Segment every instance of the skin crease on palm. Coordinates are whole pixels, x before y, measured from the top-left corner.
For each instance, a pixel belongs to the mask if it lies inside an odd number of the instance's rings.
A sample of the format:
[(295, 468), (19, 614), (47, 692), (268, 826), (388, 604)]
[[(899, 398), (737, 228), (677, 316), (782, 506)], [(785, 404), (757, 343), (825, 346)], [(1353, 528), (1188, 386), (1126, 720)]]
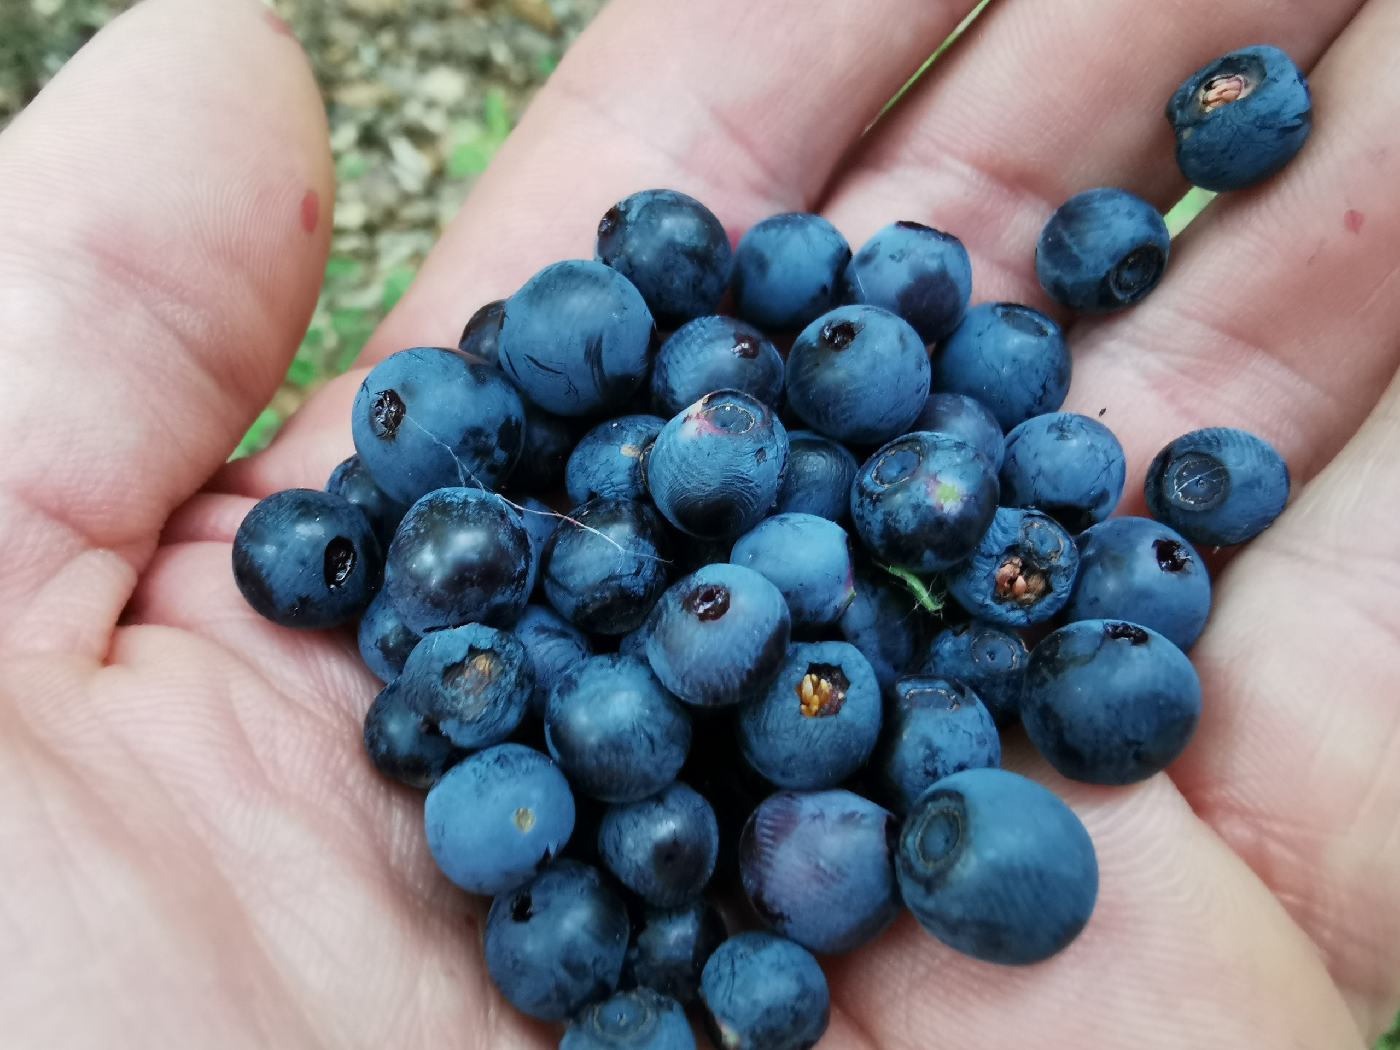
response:
[[(369, 350), (367, 363), (408, 344), (452, 343), (466, 316), (553, 259), (589, 254), (595, 217), (635, 188), (670, 185), (706, 200), (736, 235), (769, 212), (816, 207), (857, 243), (890, 219), (921, 219), (960, 235), (974, 257), (975, 296), (1044, 304), (1031, 271), (1035, 234), (1056, 203), (1089, 185), (1122, 185), (1166, 206), (1182, 192), (1161, 107), (1179, 80), (1217, 53), (1267, 39), (1312, 71), (1316, 130), (1296, 164), (1261, 189), (1218, 201), (1178, 242), (1163, 286), (1139, 309), (1070, 329), (1077, 370), (1069, 408), (1103, 415), (1129, 451), (1131, 493), (1156, 448), (1197, 425), (1244, 425), (1276, 443), (1293, 469), (1296, 499), (1281, 521), (1222, 571), (1213, 621), (1194, 653), (1206, 696), (1199, 735), (1170, 773), (1125, 790), (1059, 782), (1013, 741), (1007, 763), (1043, 779), (1070, 801), (1092, 832), (1103, 868), (1100, 905), (1086, 933), (1060, 957), (1032, 969), (996, 970), (944, 950), (905, 918), (875, 944), (828, 965), (835, 1008), (824, 1047), (908, 1050), (945, 1047), (1362, 1048), (1394, 1014), (1400, 987), (1400, 563), (1392, 537), (1400, 506), (1400, 239), (1400, 5), (1393, 0), (997, 1), (886, 120), (862, 138), (883, 103), (967, 12), (970, 2), (811, 4), (788, 0), (615, 0), (569, 54)], [(420, 798), (376, 778), (359, 747), (359, 722), (375, 690), (348, 636), (286, 632), (259, 620), (241, 600), (229, 574), (229, 540), (254, 498), (286, 485), (318, 486), (349, 449), (348, 406), (363, 369), (331, 385), (255, 460), (220, 466), (283, 373), (311, 311), (328, 244), (332, 172), (322, 107), (296, 41), (253, 0), (149, 0), (100, 34), (0, 138), (0, 338), (6, 389), (0, 461), (0, 942), (0, 1026), (6, 1047), (550, 1047), (558, 1035), (519, 1018), (491, 990), (479, 956), (482, 909), (437, 875), (422, 839)]]

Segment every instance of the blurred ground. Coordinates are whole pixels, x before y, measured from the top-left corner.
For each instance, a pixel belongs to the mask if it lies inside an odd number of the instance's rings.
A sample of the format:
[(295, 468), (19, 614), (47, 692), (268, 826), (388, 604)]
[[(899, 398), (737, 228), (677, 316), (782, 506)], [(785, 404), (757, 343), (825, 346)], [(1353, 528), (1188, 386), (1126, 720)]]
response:
[[(261, 446), (309, 391), (350, 364), (383, 314), (403, 293), (444, 222), (450, 218), (538, 86), (550, 75), (563, 51), (606, 0), (267, 0), (293, 27), (311, 59), (326, 98), (338, 179), (333, 241), (323, 293), (303, 345), (280, 392), (249, 433), (242, 452)], [(0, 127), (13, 116), (92, 34), (133, 0), (0, 0)]]

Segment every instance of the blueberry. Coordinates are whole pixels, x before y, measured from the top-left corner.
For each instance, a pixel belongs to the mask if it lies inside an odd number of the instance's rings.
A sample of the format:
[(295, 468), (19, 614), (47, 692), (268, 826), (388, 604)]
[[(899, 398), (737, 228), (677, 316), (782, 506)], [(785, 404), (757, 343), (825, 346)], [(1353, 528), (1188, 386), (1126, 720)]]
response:
[(1004, 452), (1005, 437), (997, 418), (980, 402), (966, 394), (939, 392), (930, 394), (918, 416), (910, 426), (910, 430), (936, 433), (961, 440), (981, 453), (990, 461), (994, 470), (1000, 470)]
[(1177, 164), (1187, 179), (1206, 190), (1227, 191), (1250, 187), (1277, 173), (1299, 152), (1309, 136), (1312, 120), (1310, 91), (1302, 73), (1287, 53), (1268, 45), (1243, 48), (1220, 57), (1201, 68), (1176, 90), (1166, 106), (1166, 115), (1175, 132)]
[(569, 1024), (559, 1044), (559, 1050), (696, 1050), (694, 1036), (682, 1006), (672, 999), (645, 987), (615, 994), (611, 998), (588, 1007)]
[(408, 627), (418, 633), (475, 622), (509, 623), (517, 616), (527, 602), (531, 559), (529, 536), (518, 513), (500, 496), (476, 489), (448, 488), (428, 493), (408, 510), (388, 551), (384, 587)]
[(1032, 650), (1021, 706), (1022, 721), (1032, 742), (1056, 770), (1068, 778), (1097, 784), (1120, 785), (1138, 782), (1164, 769), (1179, 756), (1193, 734), (1201, 712), (1201, 684), (1191, 663), (1178, 647), (1156, 632), (1124, 621), (1088, 620), (1071, 623), (1047, 636)]
[(1150, 514), (1194, 543), (1204, 546), (1226, 546), (1251, 540), (1274, 522), (1287, 503), (1291, 483), (1287, 465), (1271, 444), (1246, 431), (1229, 428), (1209, 428), (1182, 435), (1160, 451), (1147, 470), (1146, 499)]
[(533, 595), (542, 565), (544, 553), (562, 517), (544, 502), (532, 497), (524, 497), (514, 507), (528, 536), (530, 551), (530, 567), (527, 585), (527, 595)]
[(845, 642), (793, 643), (780, 670), (767, 691), (740, 707), (737, 721), (743, 754), (750, 765), (772, 783), (782, 788), (811, 789), (835, 786), (860, 769), (871, 755), (880, 732), (882, 715), (880, 686), (869, 663), (857, 648)]
[(879, 444), (905, 432), (917, 416), (929, 393), (930, 366), (924, 344), (912, 327), (896, 315), (876, 306), (854, 305), (837, 308), (817, 318), (797, 336), (787, 359), (787, 394), (789, 407), (810, 427), (837, 440), (866, 445)]
[(651, 618), (649, 614), (647, 619), (638, 627), (624, 635), (618, 641), (618, 651), (620, 655), (636, 657), (644, 662), (647, 660), (646, 653), (646, 646), (650, 631)]
[(938, 633), (931, 642), (920, 670), (921, 674), (956, 680), (967, 685), (986, 707), (997, 724), (1006, 725), (1017, 720), (1026, 664), (1030, 657), (1025, 642), (1013, 631), (979, 620), (972, 620), (966, 623), (946, 628)]
[(683, 783), (674, 783), (647, 799), (609, 807), (603, 818), (598, 837), (600, 854), (606, 867), (626, 888), (653, 907), (676, 907), (699, 897), (714, 873), (718, 850), (718, 826), (714, 810), (702, 796)]
[(582, 437), (568, 458), (565, 476), (565, 484), (570, 501), (576, 505), (601, 496), (632, 500), (645, 498), (645, 486), (640, 468), (642, 455), (666, 423), (662, 418), (649, 415), (629, 415), (599, 423)]
[(262, 616), (284, 627), (327, 628), (350, 622), (368, 607), (380, 582), (381, 552), (368, 520), (361, 510), (341, 497), (309, 489), (291, 489), (274, 493), (258, 502), (241, 521), (233, 543), (232, 564), (235, 583), (251, 607)]
[(1079, 193), (1060, 206), (1044, 226), (1036, 250), (1036, 271), (1041, 286), (1052, 299), (1069, 309), (1090, 313), (1107, 313), (1139, 302), (1155, 288), (1166, 269), (1171, 241), (1162, 215), (1149, 203), (1126, 191), (1114, 188), (1098, 188)]
[(357, 455), (352, 455), (337, 466), (327, 481), (326, 491), (343, 498), (360, 509), (369, 521), (382, 549), (386, 549), (407, 507), (389, 497), (375, 482), (368, 469)]
[(523, 648), (534, 674), (535, 685), (528, 707), (537, 718), (543, 717), (549, 694), (563, 674), (592, 655), (589, 639), (580, 631), (560, 617), (551, 609), (541, 605), (528, 605), (514, 626), (513, 633)]
[(547, 494), (559, 486), (563, 479), (568, 458), (575, 444), (573, 428), (569, 420), (545, 411), (527, 402), (525, 406), (525, 429), (521, 455), (510, 477), (511, 490)]
[(503, 742), (521, 722), (535, 684), (533, 669), (521, 643), (511, 634), (480, 624), (429, 633), (411, 652), (396, 683), (405, 704), (431, 722), (457, 746), (471, 750)]
[(1012, 303), (982, 303), (970, 309), (957, 329), (935, 349), (932, 359), (932, 385), (936, 390), (972, 396), (987, 408), (1005, 431), (1032, 417), (1060, 409), (1069, 390), (1072, 368), (1070, 351), (1060, 328), (1052, 319), (1029, 307)]
[(409, 505), (431, 490), (449, 486), (496, 487), (512, 472), (523, 446), (525, 419), (521, 398), (496, 368), (472, 362), (457, 351), (420, 346), (395, 353), (374, 367), (360, 386), (353, 406), (352, 431), (357, 453), (383, 491), (393, 499)]
[(1189, 650), (1204, 630), (1211, 604), (1211, 577), (1196, 551), (1170, 527), (1144, 518), (1122, 517), (1100, 523), (1079, 536), (1080, 565), (1074, 591), (1065, 611), (1069, 621), (1093, 619), (1121, 619), (1147, 627), (1165, 636), (1184, 651)]
[(607, 802), (632, 802), (648, 797), (674, 781), (688, 754), (692, 734), (689, 716), (639, 659), (617, 655), (592, 656), (561, 676), (551, 694), (545, 710), (546, 738), (550, 752), (580, 791)]
[(1097, 896), (1098, 868), (1092, 841), (1076, 815), (1048, 789), (1018, 774), (991, 768), (966, 770), (942, 780), (917, 800), (904, 824), (895, 866), (904, 901), (924, 929), (950, 947), (978, 959), (999, 964), (1022, 965), (1043, 961), (1068, 946), (1087, 924)]
[(610, 995), (617, 987), (629, 934), (626, 908), (592, 867), (562, 859), (541, 872), (531, 882), (494, 900), (487, 919), (484, 954), (490, 976), (507, 1001), (526, 1015), (544, 1021), (562, 1021)]
[(543, 588), (554, 608), (579, 628), (603, 634), (620, 635), (639, 627), (666, 586), (669, 566), (667, 537), (655, 512), (646, 504), (626, 499), (597, 498), (574, 510), (559, 524), (543, 555)]
[(575, 802), (565, 777), (545, 755), (519, 744), (507, 743), (485, 749), (452, 767), (429, 791), (423, 807), (428, 848), (443, 873), (456, 885), (474, 894), (504, 894), (527, 883), (565, 847), (575, 827)]
[(789, 436), (789, 464), (772, 513), (791, 512), (813, 514), (839, 523), (849, 515), (849, 492), (858, 468), (857, 460), (843, 445), (812, 431), (790, 431)]
[(505, 317), (499, 339), (500, 367), (526, 397), (540, 407), (561, 416), (577, 416), (622, 407), (643, 384), (650, 366), (653, 330), (652, 317), (637, 289), (617, 271), (592, 261), (570, 260), (546, 266), (505, 302)]
[(733, 256), (722, 222), (699, 201), (675, 190), (647, 189), (633, 194), (609, 208), (598, 225), (596, 259), (624, 275), (637, 287), (660, 326), (674, 328), (690, 319), (714, 312), (728, 284)]
[(654, 503), (668, 521), (683, 532), (704, 539), (731, 539), (758, 523), (776, 499), (788, 461), (787, 433), (770, 408), (748, 395), (735, 391), (716, 391), (705, 396), (664, 425), (643, 464), (648, 488)]
[(902, 677), (895, 686), (878, 762), (880, 781), (889, 804), (896, 813), (905, 814), (928, 788), (941, 779), (966, 769), (996, 767), (1001, 763), (1001, 743), (992, 715), (973, 690), (962, 682), (926, 675)]
[(1043, 622), (1063, 608), (1070, 598), (1078, 566), (1078, 551), (1071, 535), (1050, 517), (1038, 511), (998, 507), (992, 523), (970, 558), (944, 576), (949, 593), (973, 616), (1002, 626), (1021, 627)]
[(829, 1023), (830, 997), (826, 979), (816, 959), (805, 949), (791, 941), (767, 933), (745, 932), (731, 937), (719, 946), (707, 963), (702, 976), (701, 991), (708, 1034), (715, 1047), (762, 1050), (808, 1050), (819, 1042)]
[(485, 304), (476, 310), (466, 323), (459, 340), (459, 349), (476, 357), (489, 364), (498, 364), (498, 341), (504, 318), (505, 300), (495, 300)]
[(1001, 501), (1005, 506), (1038, 509), (1056, 519), (1072, 533), (1078, 533), (1111, 515), (1122, 495), (1127, 470), (1122, 445), (1106, 426), (1094, 419), (1078, 414), (1061, 412), (1038, 416), (1019, 424), (1006, 437), (1004, 462), (1000, 473)]
[(959, 238), (916, 222), (900, 221), (878, 230), (852, 258), (843, 275), (843, 289), (846, 302), (870, 304), (895, 312), (913, 326), (924, 343), (932, 343), (950, 333), (961, 320), (971, 294), (971, 266), (968, 254)]
[(656, 410), (670, 418), (708, 393), (723, 389), (739, 390), (772, 407), (776, 407), (781, 399), (784, 377), (784, 360), (771, 341), (756, 328), (742, 321), (718, 315), (701, 317), (686, 323), (662, 343), (657, 353), (651, 377), (652, 400)]
[(428, 788), (467, 754), (438, 731), (437, 727), (403, 702), (396, 685), (389, 685), (380, 692), (366, 714), (363, 735), (367, 753), (380, 773), (414, 788)]
[(751, 569), (730, 564), (711, 564), (675, 582), (658, 602), (646, 644), (647, 659), (658, 678), (672, 693), (689, 703), (704, 706), (719, 706), (739, 703), (767, 686), (783, 662), (791, 635), (791, 617), (781, 592), (767, 579)]
[(788, 213), (771, 216), (748, 229), (735, 250), (732, 286), (737, 310), (744, 319), (770, 332), (795, 332), (839, 304), (840, 281), (852, 254), (846, 239), (825, 218), (809, 213)]
[(997, 511), (998, 481), (991, 463), (975, 449), (954, 437), (917, 431), (894, 440), (877, 451), (860, 469), (851, 491), (851, 514), (856, 529), (866, 546), (883, 561), (918, 572), (935, 572), (947, 569), (972, 554)]
[(727, 935), (724, 919), (712, 905), (701, 899), (674, 909), (646, 909), (633, 929), (631, 942), (628, 948), (621, 981), (622, 987), (644, 987), (651, 988), (684, 1004), (691, 1004), (698, 996), (702, 970), (711, 955)]
[(788, 513), (767, 518), (737, 541), (732, 549), (730, 561), (759, 572), (776, 585), (787, 603), (794, 629), (826, 627), (837, 622), (854, 598), (853, 565), (849, 539), (844, 529), (827, 519), (808, 514)]
[(401, 673), (404, 663), (421, 638), (420, 634), (410, 629), (404, 622), (392, 602), (381, 592), (370, 604), (360, 620), (357, 637), (359, 651), (366, 666), (383, 682), (391, 682)]
[(925, 644), (926, 624), (919, 606), (910, 594), (885, 573), (858, 567), (855, 577), (855, 598), (842, 617), (839, 625), (841, 636), (858, 649), (871, 665), (882, 690), (890, 689), (897, 679), (916, 663)]
[(759, 917), (778, 933), (817, 953), (847, 953), (875, 939), (895, 919), (899, 906), (891, 853), (898, 828), (892, 813), (845, 789), (810, 792), (779, 792), (760, 804), (745, 826), (740, 845), (740, 870), (744, 891)]

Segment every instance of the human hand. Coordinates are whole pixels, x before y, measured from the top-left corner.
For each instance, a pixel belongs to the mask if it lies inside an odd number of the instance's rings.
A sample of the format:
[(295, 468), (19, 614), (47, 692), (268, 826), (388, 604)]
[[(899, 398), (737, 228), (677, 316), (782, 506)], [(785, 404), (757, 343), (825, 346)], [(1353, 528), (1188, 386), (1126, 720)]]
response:
[[(830, 4), (615, 0), (565, 60), (366, 354), (367, 363), (408, 344), (452, 344), (465, 316), (555, 258), (588, 254), (594, 219), (635, 188), (670, 185), (701, 197), (737, 232), (772, 212), (819, 207), (855, 243), (892, 218), (926, 219), (963, 237), (973, 257), (977, 298), (1043, 302), (1031, 269), (1035, 236), (1054, 204), (1089, 185), (1124, 185), (1165, 206), (1182, 191), (1161, 106), (1183, 76), (1228, 48), (1268, 39), (1314, 70), (1315, 133), (1293, 167), (1258, 191), (1220, 200), (1179, 240), (1164, 285), (1139, 309), (1070, 329), (1077, 369), (1070, 407), (1105, 417), (1128, 449), (1134, 484), (1159, 446), (1197, 425), (1242, 425), (1274, 441), (1294, 470), (1296, 504), (1218, 578), (1215, 616), (1194, 653), (1206, 709), (1196, 740), (1167, 776), (1111, 791), (1062, 782), (1017, 744), (1007, 761), (1053, 785), (1079, 812), (1096, 839), (1102, 878), (1099, 908), (1084, 935), (1057, 959), (1028, 969), (998, 969), (955, 956), (904, 918), (873, 946), (829, 964), (834, 1020), (823, 1047), (1362, 1047), (1393, 1014), (1400, 989), (1400, 562), (1392, 535), (1400, 507), (1400, 198), (1393, 192), (1400, 158), (1400, 6), (1381, 0), (1322, 0), (1309, 4), (999, 0), (871, 136), (859, 134), (971, 2)], [(0, 340), (6, 390), (0, 484), (0, 933), (10, 965), (0, 988), (0, 1026), (8, 1046), (550, 1046), (556, 1035), (506, 1009), (487, 981), (477, 944), (482, 911), (439, 876), (422, 841), (420, 798), (375, 776), (359, 745), (360, 720), (375, 688), (345, 635), (285, 632), (257, 618), (233, 587), (228, 544), (253, 498), (290, 485), (318, 486), (349, 449), (348, 408), (363, 368), (329, 386), (261, 457), (220, 467), (281, 376), (311, 311), (327, 248), (333, 177), (320, 103), (296, 43), (257, 3), (151, 0), (104, 32), (0, 138)]]

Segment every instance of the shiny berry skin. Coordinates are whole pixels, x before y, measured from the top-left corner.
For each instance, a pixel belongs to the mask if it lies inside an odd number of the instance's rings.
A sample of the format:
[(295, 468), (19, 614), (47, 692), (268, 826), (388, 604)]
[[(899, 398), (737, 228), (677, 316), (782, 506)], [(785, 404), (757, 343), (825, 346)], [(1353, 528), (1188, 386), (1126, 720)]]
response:
[(666, 520), (683, 532), (702, 539), (730, 539), (748, 530), (760, 521), (776, 499), (787, 466), (788, 442), (786, 431), (769, 407), (739, 391), (719, 391), (708, 394), (669, 421), (661, 430), (645, 459), (644, 470), (651, 498)]
[(986, 707), (998, 725), (1009, 725), (1017, 720), (1029, 652), (1023, 639), (1012, 630), (976, 619), (941, 630), (932, 640), (919, 670), (920, 674), (955, 680), (968, 686)]
[(1036, 271), (1041, 286), (1051, 298), (1068, 309), (1086, 313), (1107, 313), (1140, 302), (1156, 287), (1165, 271), (1170, 251), (1170, 238), (1163, 216), (1149, 203), (1126, 191), (1114, 188), (1098, 188), (1082, 192), (1062, 204), (1044, 226), (1036, 250)]
[(598, 835), (598, 851), (607, 869), (630, 891), (650, 906), (661, 908), (677, 907), (698, 898), (714, 874), (719, 844), (718, 824), (713, 808), (701, 795), (683, 783), (674, 783), (652, 796), (635, 802), (610, 806), (603, 816)]
[(708, 565), (672, 584), (657, 603), (646, 642), (646, 655), (651, 667), (666, 689), (688, 703), (703, 706), (723, 706), (737, 703), (766, 688), (784, 661), (791, 633), (791, 616), (781, 592), (761, 574), (742, 566), (721, 563)]
[(625, 499), (640, 499), (645, 497), (645, 485), (640, 466), (643, 454), (665, 424), (665, 420), (652, 415), (629, 415), (599, 423), (580, 439), (568, 458), (564, 482), (570, 500), (575, 506), (601, 496)]
[(574, 829), (575, 803), (566, 778), (546, 756), (519, 744), (506, 743), (478, 752), (453, 767), (430, 790), (424, 804), (427, 845), (440, 869), (454, 884), (471, 893), (496, 895), (522, 886), (564, 849)]
[(1201, 684), (1189, 659), (1166, 638), (1143, 627), (1122, 621), (1089, 620), (1073, 622), (1045, 637), (1031, 653), (1021, 707), (1022, 722), (1031, 741), (1056, 770), (1068, 778), (1096, 784), (1119, 785), (1134, 783), (1162, 771), (1181, 754), (1195, 731), (1201, 712)]
[(651, 363), (653, 320), (639, 291), (617, 271), (593, 261), (569, 260), (546, 266), (505, 302), (505, 317), (499, 339), (499, 368), (532, 403), (557, 415), (571, 417), (620, 409), (644, 383)]
[(588, 637), (549, 607), (533, 604), (526, 607), (513, 627), (512, 632), (523, 648), (534, 673), (535, 685), (529, 703), (529, 711), (537, 718), (543, 717), (550, 692), (564, 674), (593, 654)]
[(944, 578), (949, 592), (970, 615), (1006, 627), (1023, 627), (1046, 621), (1066, 605), (1070, 597), (1078, 567), (1078, 552), (1073, 538), (1058, 522), (1038, 511), (999, 507), (991, 524), (969, 559), (948, 571)]
[(997, 511), (998, 483), (992, 464), (976, 450), (955, 437), (917, 431), (894, 440), (877, 451), (859, 470), (851, 492), (851, 510), (854, 526), (867, 547), (882, 561), (918, 572), (943, 571), (971, 555)]
[(774, 408), (780, 403), (784, 380), (784, 362), (776, 347), (760, 330), (746, 323), (726, 316), (710, 315), (687, 322), (661, 344), (654, 363), (651, 378), (652, 401), (656, 410), (669, 418), (710, 392), (723, 389), (739, 390)]
[(674, 781), (686, 759), (692, 734), (689, 716), (679, 703), (665, 691), (645, 663), (632, 657), (602, 655), (588, 658), (558, 679), (545, 709), (545, 731), (549, 751), (579, 791), (606, 802), (633, 802), (649, 797)]
[(1078, 533), (1110, 516), (1122, 496), (1126, 473), (1124, 450), (1112, 432), (1099, 421), (1079, 414), (1060, 412), (1035, 417), (1016, 426), (1006, 437), (1005, 456), (1000, 474), (1001, 502), (1004, 506), (1037, 509), (1056, 519), (1072, 533)]
[(990, 712), (973, 691), (961, 682), (925, 675), (902, 677), (893, 688), (886, 727), (875, 763), (883, 792), (881, 796), (895, 813), (905, 814), (924, 791), (945, 777), (965, 769), (998, 767), (1001, 760), (1000, 738)]
[(713, 954), (703, 970), (701, 989), (706, 1029), (714, 1046), (728, 1048), (763, 1048), (767, 1050), (808, 1050), (818, 1044), (830, 1021), (830, 993), (822, 969), (810, 952), (791, 941), (768, 933), (744, 932), (727, 939)]
[(369, 521), (359, 508), (341, 497), (307, 488), (278, 491), (255, 504), (239, 525), (232, 548), (233, 575), (240, 592), (256, 612), (283, 627), (331, 628), (351, 621), (368, 607), (380, 583), (381, 553)]
[(396, 353), (374, 366), (359, 388), (352, 412), (352, 433), (358, 455), (381, 489), (392, 499), (409, 505), (431, 490), (449, 486), (494, 488), (508, 478), (523, 448), (525, 416), (520, 396), (495, 367), (475, 362), (455, 350), (419, 346)]
[(585, 1007), (608, 997), (617, 987), (629, 935), (629, 922), (623, 902), (605, 885), (597, 870), (570, 860), (559, 860), (526, 884), (494, 900), (487, 919), (484, 954), (489, 975), (506, 1000), (520, 1012), (541, 1021), (564, 1021)]
[(642, 988), (616, 994), (583, 1010), (568, 1026), (559, 1044), (559, 1050), (696, 1050), (694, 1036), (682, 1006), (674, 1000), (647, 988)]
[(1176, 135), (1176, 159), (1184, 176), (1199, 187), (1215, 191), (1230, 191), (1250, 187), (1276, 174), (1299, 152), (1310, 134), (1313, 110), (1307, 80), (1292, 59), (1279, 48), (1265, 45), (1244, 48), (1219, 57), (1199, 69), (1179, 87), (1167, 104), (1166, 115)]
[(458, 747), (476, 749), (503, 742), (521, 722), (535, 685), (533, 669), (519, 641), (512, 634), (477, 623), (430, 633), (412, 650), (396, 683), (403, 702), (434, 725)]
[(888, 574), (867, 567), (857, 568), (855, 579), (855, 597), (838, 624), (842, 638), (857, 648), (871, 665), (882, 690), (889, 690), (898, 678), (917, 664), (927, 639), (927, 622), (917, 601)]
[(994, 470), (1000, 469), (1004, 453), (1005, 437), (997, 419), (981, 402), (965, 394), (942, 392), (930, 393), (918, 416), (908, 429), (912, 431), (932, 432), (961, 440), (983, 454), (992, 464)]
[(651, 988), (684, 1004), (691, 1004), (698, 996), (702, 971), (711, 954), (728, 937), (724, 920), (714, 906), (703, 900), (696, 900), (675, 909), (645, 909), (633, 929), (632, 940), (628, 948), (621, 981), (622, 988), (643, 987)]
[(357, 455), (352, 455), (337, 466), (330, 476), (325, 487), (328, 493), (340, 496), (359, 508), (369, 520), (382, 549), (386, 549), (407, 507), (387, 495), (375, 482), (368, 469)]
[(739, 315), (768, 332), (794, 332), (839, 304), (841, 278), (852, 254), (846, 239), (826, 219), (811, 213), (784, 213), (762, 220), (746, 232), (735, 250), (732, 288)]
[(874, 305), (894, 312), (910, 323), (926, 345), (951, 333), (962, 317), (971, 294), (971, 267), (968, 253), (957, 237), (915, 222), (899, 221), (877, 231), (852, 258), (842, 279), (846, 302)]
[(495, 624), (512, 622), (523, 608), (529, 596), (531, 553), (529, 536), (518, 513), (500, 496), (477, 489), (447, 488), (428, 493), (408, 510), (387, 553), (384, 587), (407, 627), (419, 633), (476, 622)]
[(770, 516), (736, 541), (729, 561), (754, 569), (774, 583), (782, 593), (790, 610), (794, 630), (809, 630), (828, 626), (838, 621), (854, 597), (853, 561), (849, 538), (844, 529), (827, 519), (808, 514), (790, 513)]
[(1098, 869), (1093, 843), (1079, 818), (1050, 790), (1018, 774), (998, 769), (971, 769), (941, 780), (917, 800), (904, 822), (895, 866), (904, 902), (925, 930), (953, 949), (983, 961), (1007, 965), (1027, 965), (1043, 961), (1067, 947), (1087, 925), (1097, 897)]
[(413, 788), (428, 789), (447, 771), (466, 756), (466, 752), (453, 744), (430, 722), (403, 702), (397, 687), (392, 684), (381, 690), (365, 716), (363, 734), (366, 751), (378, 771)]
[(933, 389), (973, 397), (990, 411), (1003, 430), (1008, 430), (1031, 417), (1060, 409), (1069, 390), (1072, 370), (1071, 355), (1060, 326), (1046, 315), (1025, 305), (998, 302), (973, 305), (955, 331), (937, 346), (931, 359)]
[(458, 348), (465, 353), (469, 353), (492, 365), (498, 364), (498, 340), (504, 317), (505, 300), (495, 300), (485, 304), (476, 310), (468, 320), (459, 339)]
[(849, 492), (859, 465), (854, 456), (842, 444), (812, 431), (789, 431), (789, 466), (771, 513), (777, 514), (790, 512), (813, 514), (838, 523), (849, 517)]
[(695, 198), (671, 189), (652, 189), (636, 192), (611, 207), (599, 222), (595, 258), (627, 277), (638, 289), (659, 325), (672, 329), (693, 318), (714, 312), (728, 285), (732, 263), (732, 252), (727, 234), (720, 220)]
[(812, 789), (836, 786), (863, 766), (870, 756), (880, 733), (882, 714), (880, 688), (871, 665), (855, 647), (845, 642), (793, 643), (782, 666), (767, 691), (744, 704), (738, 712), (738, 733), (745, 760), (775, 786), (793, 789)]
[(357, 633), (358, 650), (367, 668), (382, 681), (388, 683), (398, 677), (408, 656), (421, 639), (421, 635), (407, 627), (392, 603), (382, 591), (372, 601), (361, 618)]
[(1157, 631), (1185, 651), (1190, 649), (1205, 628), (1212, 601), (1212, 586), (1206, 567), (1190, 544), (1170, 527), (1146, 518), (1120, 517), (1099, 523), (1079, 536), (1080, 566), (1073, 594), (1064, 612), (1068, 620), (1104, 619), (1125, 620)]
[(930, 369), (925, 345), (910, 325), (894, 314), (875, 306), (854, 305), (839, 307), (816, 319), (798, 335), (787, 358), (787, 398), (789, 407), (811, 428), (836, 440), (863, 445), (879, 444), (905, 432), (918, 414), (928, 394)]
[(557, 526), (544, 552), (542, 563), (543, 588), (552, 606), (569, 621), (584, 630), (607, 635), (622, 635), (640, 626), (667, 585), (669, 567), (669, 543), (655, 510), (643, 503), (627, 499), (597, 498), (575, 509)]
[(740, 870), (744, 891), (758, 916), (778, 933), (815, 952), (827, 954), (847, 953), (875, 939), (895, 919), (899, 906), (891, 849), (898, 830), (896, 817), (875, 803), (846, 790), (779, 792), (759, 804), (744, 828), (740, 845)]
[(1193, 543), (1208, 547), (1234, 545), (1252, 539), (1274, 522), (1287, 503), (1291, 484), (1287, 465), (1271, 444), (1246, 431), (1230, 428), (1209, 428), (1182, 435), (1159, 452), (1148, 468), (1145, 487), (1147, 506), (1152, 517), (1170, 526)]

